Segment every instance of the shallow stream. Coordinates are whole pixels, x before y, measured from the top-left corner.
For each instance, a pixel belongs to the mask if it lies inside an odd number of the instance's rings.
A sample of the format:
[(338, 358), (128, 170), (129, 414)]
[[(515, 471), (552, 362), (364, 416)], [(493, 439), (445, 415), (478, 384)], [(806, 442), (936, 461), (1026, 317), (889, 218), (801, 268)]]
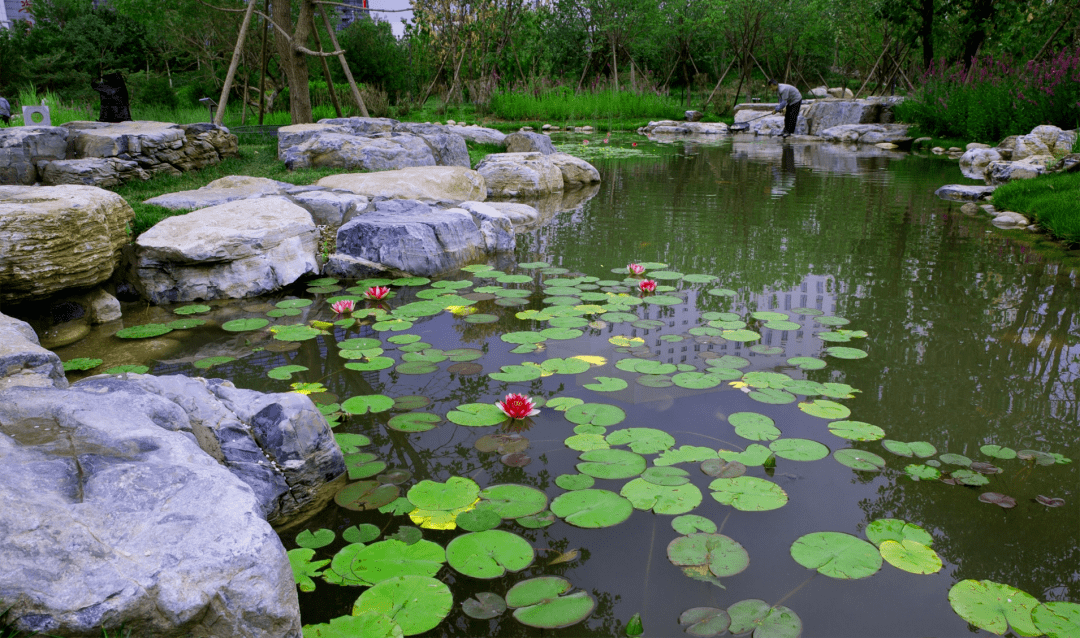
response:
[[(571, 492), (555, 483), (559, 475), (579, 475), (581, 448), (631, 449), (615, 432), (629, 427), (658, 429), (675, 440), (644, 429), (625, 437), (649, 464), (686, 470), (682, 478), (656, 471), (641, 478), (596, 478), (592, 489), (627, 494), (638, 507), (622, 522), (595, 530), (570, 524), (562, 513), (547, 527), (531, 528), (508, 516), (497, 527), (526, 539), (537, 556), (527, 568), (492, 579), (475, 578), (445, 564), (434, 575), (449, 586), (454, 603), (429, 636), (616, 636), (640, 612), (646, 636), (681, 636), (680, 614), (693, 607), (727, 608), (749, 598), (794, 611), (806, 637), (895, 637), (993, 635), (970, 626), (950, 605), (950, 589), (965, 579), (993, 581), (1025, 591), (1040, 602), (1080, 601), (1080, 414), (1080, 290), (1074, 277), (932, 194), (941, 184), (965, 182), (953, 162), (876, 149), (856, 153), (830, 145), (796, 144), (740, 137), (663, 144), (618, 138), (611, 144), (643, 152), (629, 157), (592, 160), (604, 177), (598, 194), (576, 210), (559, 214), (548, 226), (518, 236), (517, 262), (492, 263), (508, 276), (475, 269), (448, 278), (465, 281), (450, 311), (427, 315), (431, 284), (394, 285), (386, 310), (419, 302), (411, 322), (369, 317), (304, 340), (282, 341), (265, 328), (231, 332), (220, 327), (229, 320), (267, 317), (272, 326), (337, 320), (327, 300), (350, 293), (330, 285), (321, 292), (293, 291), (314, 304), (277, 309), (280, 298), (211, 305), (205, 325), (134, 343), (99, 334), (60, 351), (61, 358), (97, 356), (108, 366), (145, 363), (153, 372), (225, 377), (244, 388), (287, 392), (293, 383), (318, 383), (316, 400), (334, 404), (356, 396), (413, 397), (388, 410), (342, 418), (334, 432), (366, 435), (354, 478), (400, 484), (401, 496), (419, 482), (468, 477), (480, 487), (515, 483), (535, 487), (552, 499)], [(505, 595), (513, 584), (539, 576), (561, 576), (597, 601), (588, 619), (563, 629), (527, 628), (508, 611), (486, 621), (462, 613), (462, 602), (482, 591)], [(462, 404), (492, 404), (509, 392), (613, 406), (590, 411), (542, 406), (539, 415), (507, 427), (458, 425), (445, 417)], [(671, 523), (682, 512), (703, 517), (742, 548), (750, 561), (738, 574), (738, 550), (719, 545), (696, 565), (674, 566), (667, 548), (682, 535)], [(289, 549), (301, 529), (332, 529), (335, 541), (315, 550), (314, 560), (334, 558), (350, 525), (374, 524), (387, 536), (412, 523), (407, 516), (331, 507), (282, 538)], [(943, 564), (911, 551), (870, 571), (883, 539), (866, 531), (878, 519), (896, 519), (921, 527), (930, 537), (912, 532)], [(364, 588), (329, 584), (317, 576), (314, 592), (300, 594), (304, 623), (323, 623), (350, 612)], [(860, 543), (818, 572), (792, 557), (813, 540)], [(661, 288), (643, 300), (625, 270), (628, 262), (644, 263)], [(181, 318), (160, 309), (129, 307), (123, 320), (127, 326)], [(733, 488), (699, 468), (706, 457), (709, 471), (735, 473), (741, 460), (753, 481)], [(337, 344), (351, 338), (378, 339), (352, 344), (385, 351), (343, 359)], [(424, 539), (444, 547), (464, 530), (424, 530)], [(267, 371), (285, 365), (304, 366), (289, 379), (268, 379)], [(1014, 507), (979, 501), (984, 492), (1013, 497)], [(622, 454), (599, 463), (624, 469), (637, 462)], [(439, 418), (389, 421), (407, 409)], [(580, 506), (604, 521), (611, 511), (590, 502)], [(851, 535), (842, 541), (805, 536), (819, 531)], [(642, 510), (654, 497), (674, 515)], [(1056, 508), (1035, 501), (1039, 496), (1065, 501)], [(293, 316), (266, 317), (268, 311), (285, 309)], [(205, 368), (211, 356), (234, 357)], [(683, 446), (684, 457), (660, 450)], [(579, 488), (586, 478), (561, 479)]]

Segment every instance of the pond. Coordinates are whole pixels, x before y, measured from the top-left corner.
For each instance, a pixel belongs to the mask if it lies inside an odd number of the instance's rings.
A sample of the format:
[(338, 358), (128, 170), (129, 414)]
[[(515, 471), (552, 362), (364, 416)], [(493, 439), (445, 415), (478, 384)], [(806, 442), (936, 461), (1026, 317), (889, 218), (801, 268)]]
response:
[[(316, 575), (300, 598), (304, 623), (327, 623), (359, 606), (395, 616), (407, 631), (434, 636), (618, 636), (638, 613), (647, 636), (712, 635), (729, 627), (760, 637), (964, 636), (1006, 633), (1006, 620), (1027, 634), (1076, 635), (1076, 607), (1053, 602), (1080, 602), (1078, 391), (1080, 294), (1075, 277), (932, 194), (939, 185), (964, 182), (955, 163), (878, 149), (851, 150), (740, 137), (663, 144), (614, 137), (612, 145), (641, 152), (628, 157), (591, 159), (604, 177), (597, 196), (538, 230), (519, 235), (516, 261), (475, 265), (442, 281), (317, 282), (279, 299), (211, 305), (206, 324), (133, 344), (107, 337), (111, 365), (145, 363), (155, 373), (229, 377), (239, 386), (270, 391), (306, 390), (338, 421), (334, 431), (347, 447), (355, 488), (302, 527), (282, 532), (289, 550), (302, 530), (332, 530), (302, 537), (293, 558)], [(491, 406), (510, 392), (529, 395), (541, 406), (534, 417), (508, 422)], [(181, 319), (160, 310), (130, 308), (125, 324)], [(62, 359), (94, 355), (100, 338), (60, 350)], [(366, 303), (359, 293), (389, 282), (391, 298)], [(329, 303), (351, 294), (359, 312), (337, 316)], [(643, 277), (627, 277), (629, 263), (645, 265)], [(637, 289), (644, 278), (658, 283), (652, 294)], [(513, 610), (499, 611), (508, 591)]]

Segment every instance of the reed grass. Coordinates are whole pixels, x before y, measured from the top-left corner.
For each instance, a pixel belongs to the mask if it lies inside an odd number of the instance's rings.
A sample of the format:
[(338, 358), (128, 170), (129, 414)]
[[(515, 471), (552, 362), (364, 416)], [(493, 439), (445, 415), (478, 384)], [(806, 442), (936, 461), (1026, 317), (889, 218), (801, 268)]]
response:
[(1080, 173), (1057, 173), (1027, 180), (1014, 180), (1000, 186), (993, 193), (993, 204), (997, 210), (1018, 212), (1033, 218), (1040, 226), (1057, 239), (1073, 244), (1080, 244)]

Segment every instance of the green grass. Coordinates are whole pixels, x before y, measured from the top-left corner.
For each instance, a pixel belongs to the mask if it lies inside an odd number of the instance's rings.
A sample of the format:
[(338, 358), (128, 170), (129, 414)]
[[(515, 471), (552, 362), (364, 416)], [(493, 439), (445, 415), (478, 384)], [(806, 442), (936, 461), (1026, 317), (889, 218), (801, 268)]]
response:
[(502, 153), (507, 150), (500, 144), (478, 144), (467, 142), (467, 146), (471, 165), (474, 168), (488, 155), (496, 153)]
[(1027, 180), (1015, 180), (1000, 186), (993, 194), (993, 204), (997, 210), (1018, 212), (1033, 218), (1043, 229), (1057, 239), (1072, 244), (1080, 244), (1080, 173), (1058, 173)]
[(619, 122), (622, 129), (626, 122), (640, 126), (651, 119), (683, 119), (685, 111), (679, 99), (652, 93), (608, 90), (576, 93), (565, 87), (542, 92), (538, 95), (526, 92), (502, 92), (493, 96), (489, 107), (492, 115), (500, 119), (518, 122), (539, 121), (561, 125), (585, 125), (602, 126), (602, 130), (610, 130), (612, 126), (603, 126), (605, 122)]

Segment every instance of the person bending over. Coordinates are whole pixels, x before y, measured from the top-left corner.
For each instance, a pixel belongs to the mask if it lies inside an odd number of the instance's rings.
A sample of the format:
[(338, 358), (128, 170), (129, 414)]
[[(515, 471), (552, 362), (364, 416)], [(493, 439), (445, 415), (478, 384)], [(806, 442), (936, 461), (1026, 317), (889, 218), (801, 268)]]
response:
[(769, 85), (777, 87), (778, 95), (778, 104), (775, 109), (775, 113), (785, 109), (785, 116), (784, 127), (781, 137), (785, 138), (794, 134), (796, 127), (801, 107), (802, 95), (794, 86), (787, 84), (780, 83), (775, 79), (769, 79)]

